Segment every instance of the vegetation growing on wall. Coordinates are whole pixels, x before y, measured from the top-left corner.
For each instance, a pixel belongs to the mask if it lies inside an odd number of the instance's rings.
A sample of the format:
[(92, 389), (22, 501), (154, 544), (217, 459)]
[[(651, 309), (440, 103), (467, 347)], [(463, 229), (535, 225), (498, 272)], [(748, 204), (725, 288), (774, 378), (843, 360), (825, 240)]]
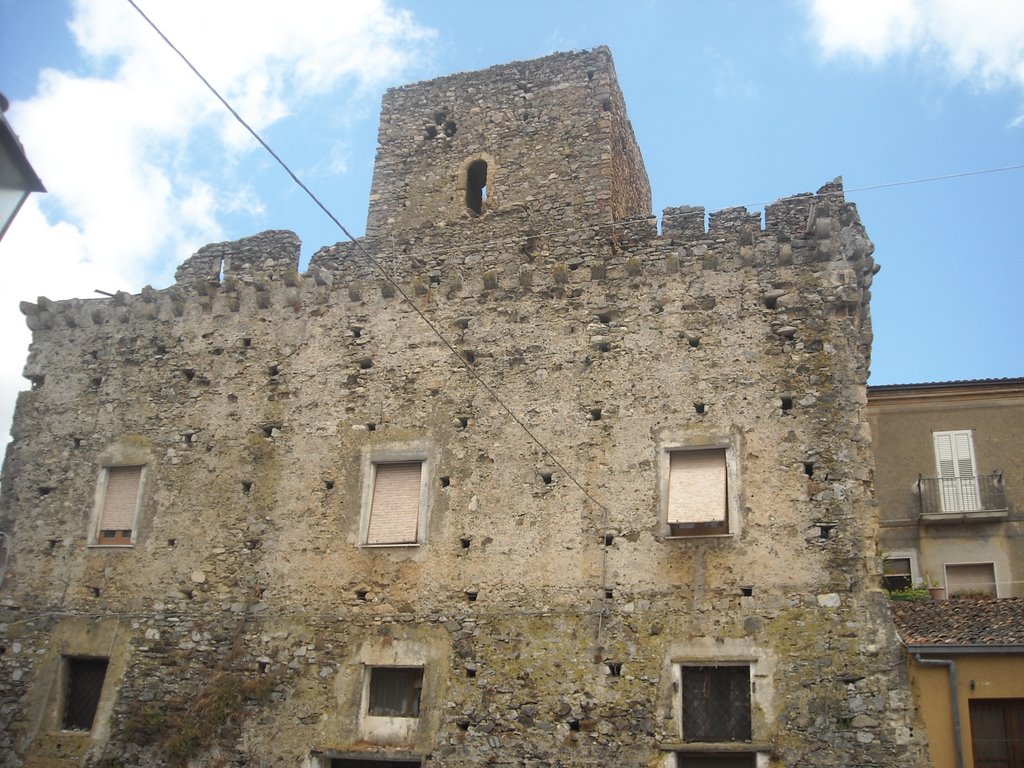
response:
[(216, 742), (228, 724), (249, 707), (267, 702), (275, 686), (275, 677), (268, 675), (253, 677), (234, 671), (221, 671), (214, 674), (189, 702), (182, 699), (162, 705), (150, 704), (129, 717), (125, 725), (125, 739), (143, 746), (158, 746), (171, 765), (182, 766)]

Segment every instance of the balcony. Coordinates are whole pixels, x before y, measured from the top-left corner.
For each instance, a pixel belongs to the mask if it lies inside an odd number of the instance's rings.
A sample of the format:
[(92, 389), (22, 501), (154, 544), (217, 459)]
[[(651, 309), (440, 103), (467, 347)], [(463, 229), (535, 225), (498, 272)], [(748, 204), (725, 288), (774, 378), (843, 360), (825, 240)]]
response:
[(984, 476), (976, 476), (931, 478), (919, 477), (918, 485), (920, 509), (920, 522), (928, 524), (945, 523), (986, 522), (1006, 519), (1008, 513), (1002, 472)]

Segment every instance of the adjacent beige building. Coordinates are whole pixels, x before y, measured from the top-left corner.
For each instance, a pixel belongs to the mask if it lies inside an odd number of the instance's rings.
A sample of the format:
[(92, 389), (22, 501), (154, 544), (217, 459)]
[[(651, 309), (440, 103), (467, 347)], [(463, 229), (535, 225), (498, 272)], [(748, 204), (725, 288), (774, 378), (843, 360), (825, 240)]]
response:
[(875, 448), (875, 489), (879, 510), (879, 543), (885, 560), (886, 580), (891, 587), (910, 583), (943, 588), (947, 596), (967, 592), (996, 597), (1024, 596), (1024, 455), (1020, 441), (1024, 431), (1024, 378), (878, 386), (868, 388), (868, 408)]

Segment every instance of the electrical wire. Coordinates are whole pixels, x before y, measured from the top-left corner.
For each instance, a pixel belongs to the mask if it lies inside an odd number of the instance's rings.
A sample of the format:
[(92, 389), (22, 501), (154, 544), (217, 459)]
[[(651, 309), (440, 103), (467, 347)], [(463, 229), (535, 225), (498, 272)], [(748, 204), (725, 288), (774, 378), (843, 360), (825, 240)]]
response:
[(396, 280), (383, 266), (310, 189), (260, 135), (245, 120), (143, 11), (134, 0), (126, 0), (231, 114), (236, 120), (274, 159), (291, 178), (306, 194), (335, 224), (356, 247), (361, 254), (373, 265), (459, 362), (463, 368), (478, 384), (541, 450), (546, 457), (591, 501), (600, 509), (605, 510), (605, 506), (593, 496), (559, 460), (553, 453), (504, 402), (493, 388), (485, 382), (472, 366), (416, 304)]
[[(468, 250), (478, 250), (493, 246), (505, 246), (530, 240), (626, 226), (643, 222), (655, 222), (658, 218), (652, 214), (643, 215), (575, 228), (563, 228), (492, 240), (448, 245), (449, 250), (461, 251)], [(814, 193), (813, 197), (818, 198), (857, 192), (871, 191), (1002, 172), (1024, 170), (1024, 164), (1018, 164), (993, 168), (947, 174), (916, 179), (881, 183), (824, 192)], [(764, 209), (769, 206), (792, 199), (800, 199), (805, 196), (789, 196), (770, 200), (729, 206), (725, 209), (716, 209), (709, 212), (704, 206), (693, 206), (691, 210), (673, 213), (672, 219), (677, 220), (695, 216), (705, 217), (731, 208)]]
[(1009, 171), (1024, 169), (1024, 164), (1019, 164), (994, 168), (948, 174), (912, 180), (908, 180), (878, 184), (852, 188), (845, 191), (849, 192), (856, 192), (919, 184), (951, 179)]
[[(598, 501), (500, 397), (496, 391), (476, 372), (468, 361), (415, 303), (398, 282), (295, 173), (290, 167), (232, 106), (133, 0), (126, 0), (241, 125), (267, 152), (289, 176), (340, 230), (356, 248), (380, 273), (457, 360), (462, 367), (543, 453), (582, 493), (602, 511), (602, 538), (604, 543), (602, 554), (602, 588), (607, 587), (607, 542), (605, 538), (609, 527), (609, 511), (607, 506)], [(1024, 169), (1022, 164), (915, 179), (862, 186), (819, 193), (816, 197), (913, 185), (958, 178)], [(573, 229), (569, 228), (525, 235), (521, 237), (467, 244), (457, 248), (461, 250), (468, 248), (480, 249), (491, 245), (508, 244), (543, 237), (626, 226), (630, 224), (655, 220), (654, 216), (644, 215), (636, 217)], [(707, 215), (704, 208), (696, 207), (691, 210), (674, 214), (673, 219)], [(736, 207), (751, 208), (763, 208), (778, 201), (767, 201)], [(598, 611), (598, 642), (600, 640), (605, 610)]]

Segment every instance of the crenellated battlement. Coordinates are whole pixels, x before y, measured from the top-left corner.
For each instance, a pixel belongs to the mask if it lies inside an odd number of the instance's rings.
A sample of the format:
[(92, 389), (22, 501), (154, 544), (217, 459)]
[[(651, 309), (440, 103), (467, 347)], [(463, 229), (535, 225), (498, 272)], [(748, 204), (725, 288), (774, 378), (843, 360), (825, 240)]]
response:
[(839, 179), (815, 193), (788, 197), (766, 206), (764, 228), (759, 215), (741, 207), (712, 212), (705, 230), (703, 207), (668, 208), (664, 213), (662, 234), (658, 237), (652, 219), (646, 217), (582, 230), (513, 236), (481, 243), (471, 237), (461, 238), (455, 227), (403, 238), (367, 237), (322, 248), (314, 254), (306, 273), (298, 274), (300, 242), (292, 231), (268, 231), (242, 240), (205, 245), (176, 270), (176, 284), (162, 291), (146, 287), (138, 296), (121, 293), (112, 298), (22, 304), (31, 329), (48, 330), (62, 323), (70, 327), (126, 322), (126, 318), (159, 320), (184, 316), (194, 305), (206, 313), (221, 305), (232, 311), (267, 311), (284, 305), (294, 311), (339, 299), (364, 303), (395, 298), (399, 288), (412, 298), (484, 296), (493, 301), (510, 300), (529, 292), (566, 294), (585, 284), (610, 290), (618, 283), (659, 282), (677, 274), (754, 268), (764, 272), (766, 281), (790, 268), (826, 269), (821, 288), (836, 280), (836, 270), (846, 270), (851, 276), (840, 279), (846, 303), (860, 301), (859, 291), (868, 287), (875, 269), (870, 241), (866, 238), (854, 205), (844, 200)]
[[(657, 236), (651, 219), (641, 218), (584, 231), (540, 233), (483, 243), (453, 239), (449, 229), (403, 240), (366, 238), (323, 248), (315, 253), (306, 272), (299, 274), (299, 241), (291, 230), (264, 231), (244, 240), (206, 245), (177, 267), (175, 285), (161, 291), (146, 287), (138, 296), (121, 293), (113, 298), (23, 303), (23, 311), (32, 330), (47, 330), (60, 323), (74, 327), (124, 322), (126, 316), (150, 319), (181, 317), (194, 303), (205, 312), (222, 303), (232, 311), (273, 309), (275, 305), (317, 305), (336, 293), (358, 302), (395, 298), (397, 288), (368, 257), (372, 257), (410, 297), (486, 295), (490, 301), (511, 299), (528, 292), (562, 293), (591, 282), (609, 289), (619, 282), (662, 280), (696, 266), (700, 270), (732, 270), (753, 266), (768, 269), (831, 263), (830, 270), (842, 264), (856, 273), (866, 289), (874, 264), (854, 206), (844, 201), (839, 181), (824, 186), (817, 194), (785, 198), (766, 207), (764, 228), (759, 215), (739, 207), (713, 212), (705, 230), (703, 208), (670, 208), (665, 211), (663, 233)], [(848, 236), (837, 238), (844, 228)]]

